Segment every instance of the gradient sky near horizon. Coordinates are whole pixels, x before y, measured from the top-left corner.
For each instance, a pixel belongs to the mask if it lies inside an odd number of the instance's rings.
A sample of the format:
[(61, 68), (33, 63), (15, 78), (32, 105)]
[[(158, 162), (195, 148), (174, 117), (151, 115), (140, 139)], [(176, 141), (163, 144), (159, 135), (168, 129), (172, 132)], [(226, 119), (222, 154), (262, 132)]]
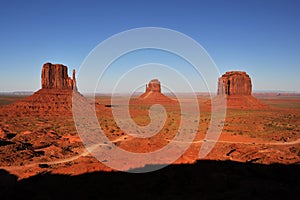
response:
[[(131, 1), (127, 0), (79, 1), (64, 0), (22, 1), (11, 0), (13, 1), (0, 1), (0, 91), (37, 91), (40, 87), (40, 75), (42, 65), (47, 62), (60, 63), (69, 66), (69, 74), (73, 68), (77, 70), (91, 51), (101, 42), (118, 33), (130, 29), (144, 27), (162, 27), (178, 31), (192, 38), (204, 47), (217, 66), (221, 74), (231, 70), (240, 70), (245, 71), (251, 76), (253, 84), (253, 90), (271, 90), (300, 91), (300, 1), (294, 0), (195, 0), (167, 0)], [(110, 92), (110, 87), (103, 86), (103, 92)], [(109, 77), (102, 84), (111, 85)], [(165, 77), (164, 82), (172, 82), (170, 77)], [(179, 92), (185, 89), (180, 87)], [(112, 71), (110, 75), (117, 74)], [(117, 77), (111, 77), (112, 81)], [(117, 66), (114, 70), (118, 70)]]

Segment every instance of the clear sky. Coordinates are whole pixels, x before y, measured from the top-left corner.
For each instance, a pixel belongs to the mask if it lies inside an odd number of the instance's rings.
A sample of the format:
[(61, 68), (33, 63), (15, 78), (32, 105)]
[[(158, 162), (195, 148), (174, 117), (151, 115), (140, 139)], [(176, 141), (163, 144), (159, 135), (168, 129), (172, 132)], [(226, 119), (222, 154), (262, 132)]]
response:
[[(213, 59), (222, 74), (230, 70), (242, 70), (247, 72), (252, 78), (254, 90), (284, 90), (300, 92), (300, 1), (296, 0), (235, 0), (209, 0), (205, 1), (197, 0), (148, 0), (133, 1), (121, 0), (93, 1), (89, 0), (85, 1), (67, 0), (57, 1), (53, 0), (31, 1), (6, 1), (0, 0), (0, 91), (37, 91), (40, 87), (40, 72), (44, 62), (61, 63), (69, 66), (69, 74), (72, 68), (78, 69), (88, 54), (101, 42), (113, 35), (129, 29), (143, 27), (162, 27), (172, 29), (183, 33), (194, 39), (203, 46)], [(109, 77), (103, 87), (103, 92), (109, 92)], [(111, 79), (115, 79), (114, 75), (119, 73), (110, 72)], [(148, 82), (150, 77), (146, 77), (145, 82)], [(162, 80), (169, 82), (167, 78)], [(118, 71), (118, 66), (114, 70)]]

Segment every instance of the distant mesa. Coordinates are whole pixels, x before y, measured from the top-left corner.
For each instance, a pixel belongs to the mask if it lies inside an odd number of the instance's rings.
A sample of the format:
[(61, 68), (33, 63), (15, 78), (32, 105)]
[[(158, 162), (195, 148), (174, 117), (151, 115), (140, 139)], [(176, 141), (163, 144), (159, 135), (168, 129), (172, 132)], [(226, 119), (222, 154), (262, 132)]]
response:
[(173, 100), (161, 93), (161, 84), (159, 80), (157, 79), (152, 79), (146, 86), (146, 90), (139, 98), (140, 101), (152, 103), (161, 103), (166, 102), (166, 103), (170, 102), (174, 102), (174, 100)]
[(217, 92), (218, 96), (217, 98), (221, 96), (225, 96), (227, 104), (227, 108), (253, 109), (263, 108), (267, 108), (267, 106), (265, 105), (257, 99), (252, 96), (252, 85), (250, 76), (245, 72), (241, 71), (229, 71), (222, 75), (218, 80), (218, 90)]
[(158, 93), (156, 94), (161, 94), (161, 84), (159, 80), (157, 79), (153, 79), (147, 84), (146, 85), (146, 89), (145, 93), (140, 96), (141, 99), (150, 98), (148, 97), (153, 96), (153, 94)]
[(150, 81), (146, 86), (146, 92), (157, 92), (161, 93), (161, 85), (159, 80), (158, 79), (154, 79)]
[(42, 68), (41, 77), (41, 84), (42, 88), (30, 96), (24, 99), (17, 101), (12, 104), (5, 106), (1, 108), (4, 114), (8, 114), (13, 113), (19, 115), (48, 115), (72, 114), (72, 97), (78, 98), (82, 101), (87, 100), (78, 92), (76, 84), (75, 70), (73, 70), (73, 75), (71, 79), (68, 75), (68, 67), (60, 64), (45, 63)]

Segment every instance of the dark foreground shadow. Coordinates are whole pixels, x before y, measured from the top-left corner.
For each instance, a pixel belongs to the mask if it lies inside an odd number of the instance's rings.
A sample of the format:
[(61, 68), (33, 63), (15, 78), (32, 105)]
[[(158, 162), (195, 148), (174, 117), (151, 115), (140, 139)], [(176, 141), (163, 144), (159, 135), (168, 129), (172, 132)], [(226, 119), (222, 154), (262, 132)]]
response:
[(300, 165), (282, 165), (278, 164), (268, 165), (245, 163), (241, 163), (229, 161), (200, 161), (195, 164), (183, 165), (171, 165), (155, 172), (136, 174), (121, 172), (96, 172), (73, 176), (49, 174), (41, 174), (30, 178), (17, 181), (17, 177), (8, 173), (8, 172), (0, 169), (0, 199), (46, 199), (131, 199), (193, 199), (294, 199), (299, 197), (300, 193)]

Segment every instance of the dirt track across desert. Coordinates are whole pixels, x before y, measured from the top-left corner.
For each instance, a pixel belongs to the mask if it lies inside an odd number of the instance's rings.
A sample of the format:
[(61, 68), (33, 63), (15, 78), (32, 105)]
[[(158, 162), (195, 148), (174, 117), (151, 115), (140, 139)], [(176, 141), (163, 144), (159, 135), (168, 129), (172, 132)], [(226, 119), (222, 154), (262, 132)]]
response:
[[(12, 170), (16, 170), (22, 168), (28, 168), (39, 165), (52, 165), (65, 163), (73, 161), (85, 156), (89, 155), (92, 151), (96, 149), (99, 145), (102, 146), (109, 145), (107, 144), (96, 144), (84, 149), (80, 154), (67, 158), (57, 160), (48, 162), (38, 162), (25, 165), (21, 166), (0, 166), (1, 169)], [(259, 144), (270, 145), (277, 145), (281, 146), (288, 145), (292, 145), (299, 144), (300, 142), (300, 138), (298, 139), (293, 141), (285, 142), (267, 142), (263, 143), (251, 142), (228, 141), (222, 140), (216, 140), (218, 141), (210, 140), (204, 140), (206, 139), (190, 142), (193, 143), (213, 142), (228, 144), (254, 144), (261, 145)], [(112, 143), (120, 141), (125, 141), (126, 136), (122, 136), (122, 137), (116, 139), (110, 142), (112, 142)], [(180, 141), (174, 141), (180, 143), (184, 143), (186, 142)], [(172, 140), (167, 140), (170, 141)]]
[[(94, 150), (98, 147), (101, 146), (105, 146), (109, 144), (95, 144), (87, 148), (84, 148), (82, 152), (79, 154), (78, 155), (67, 158), (57, 160), (48, 162), (37, 162), (21, 166), (0, 166), (0, 169), (9, 169), (11, 170), (23, 168), (27, 168), (39, 165), (44, 165), (42, 164), (48, 165), (52, 165), (65, 163), (73, 161), (78, 159), (81, 157), (87, 156), (88, 155)], [(122, 137), (116, 139), (110, 142), (112, 142), (112, 143), (120, 141), (124, 141), (126, 136), (122, 136)]]
[[(263, 142), (265, 143), (259, 142), (261, 143), (253, 142), (248, 142), (234, 141), (218, 140), (208, 140), (202, 139), (204, 140), (199, 140), (191, 142), (191, 143), (195, 143), (212, 142), (220, 143), (231, 144), (258, 144), (273, 145), (277, 145), (281, 146), (286, 145), (290, 145), (299, 144), (300, 142), (300, 138), (294, 141), (284, 142)], [(190, 142), (179, 141), (175, 141), (173, 142), (184, 143), (188, 143)], [(172, 140), (167, 140), (170, 141)]]

